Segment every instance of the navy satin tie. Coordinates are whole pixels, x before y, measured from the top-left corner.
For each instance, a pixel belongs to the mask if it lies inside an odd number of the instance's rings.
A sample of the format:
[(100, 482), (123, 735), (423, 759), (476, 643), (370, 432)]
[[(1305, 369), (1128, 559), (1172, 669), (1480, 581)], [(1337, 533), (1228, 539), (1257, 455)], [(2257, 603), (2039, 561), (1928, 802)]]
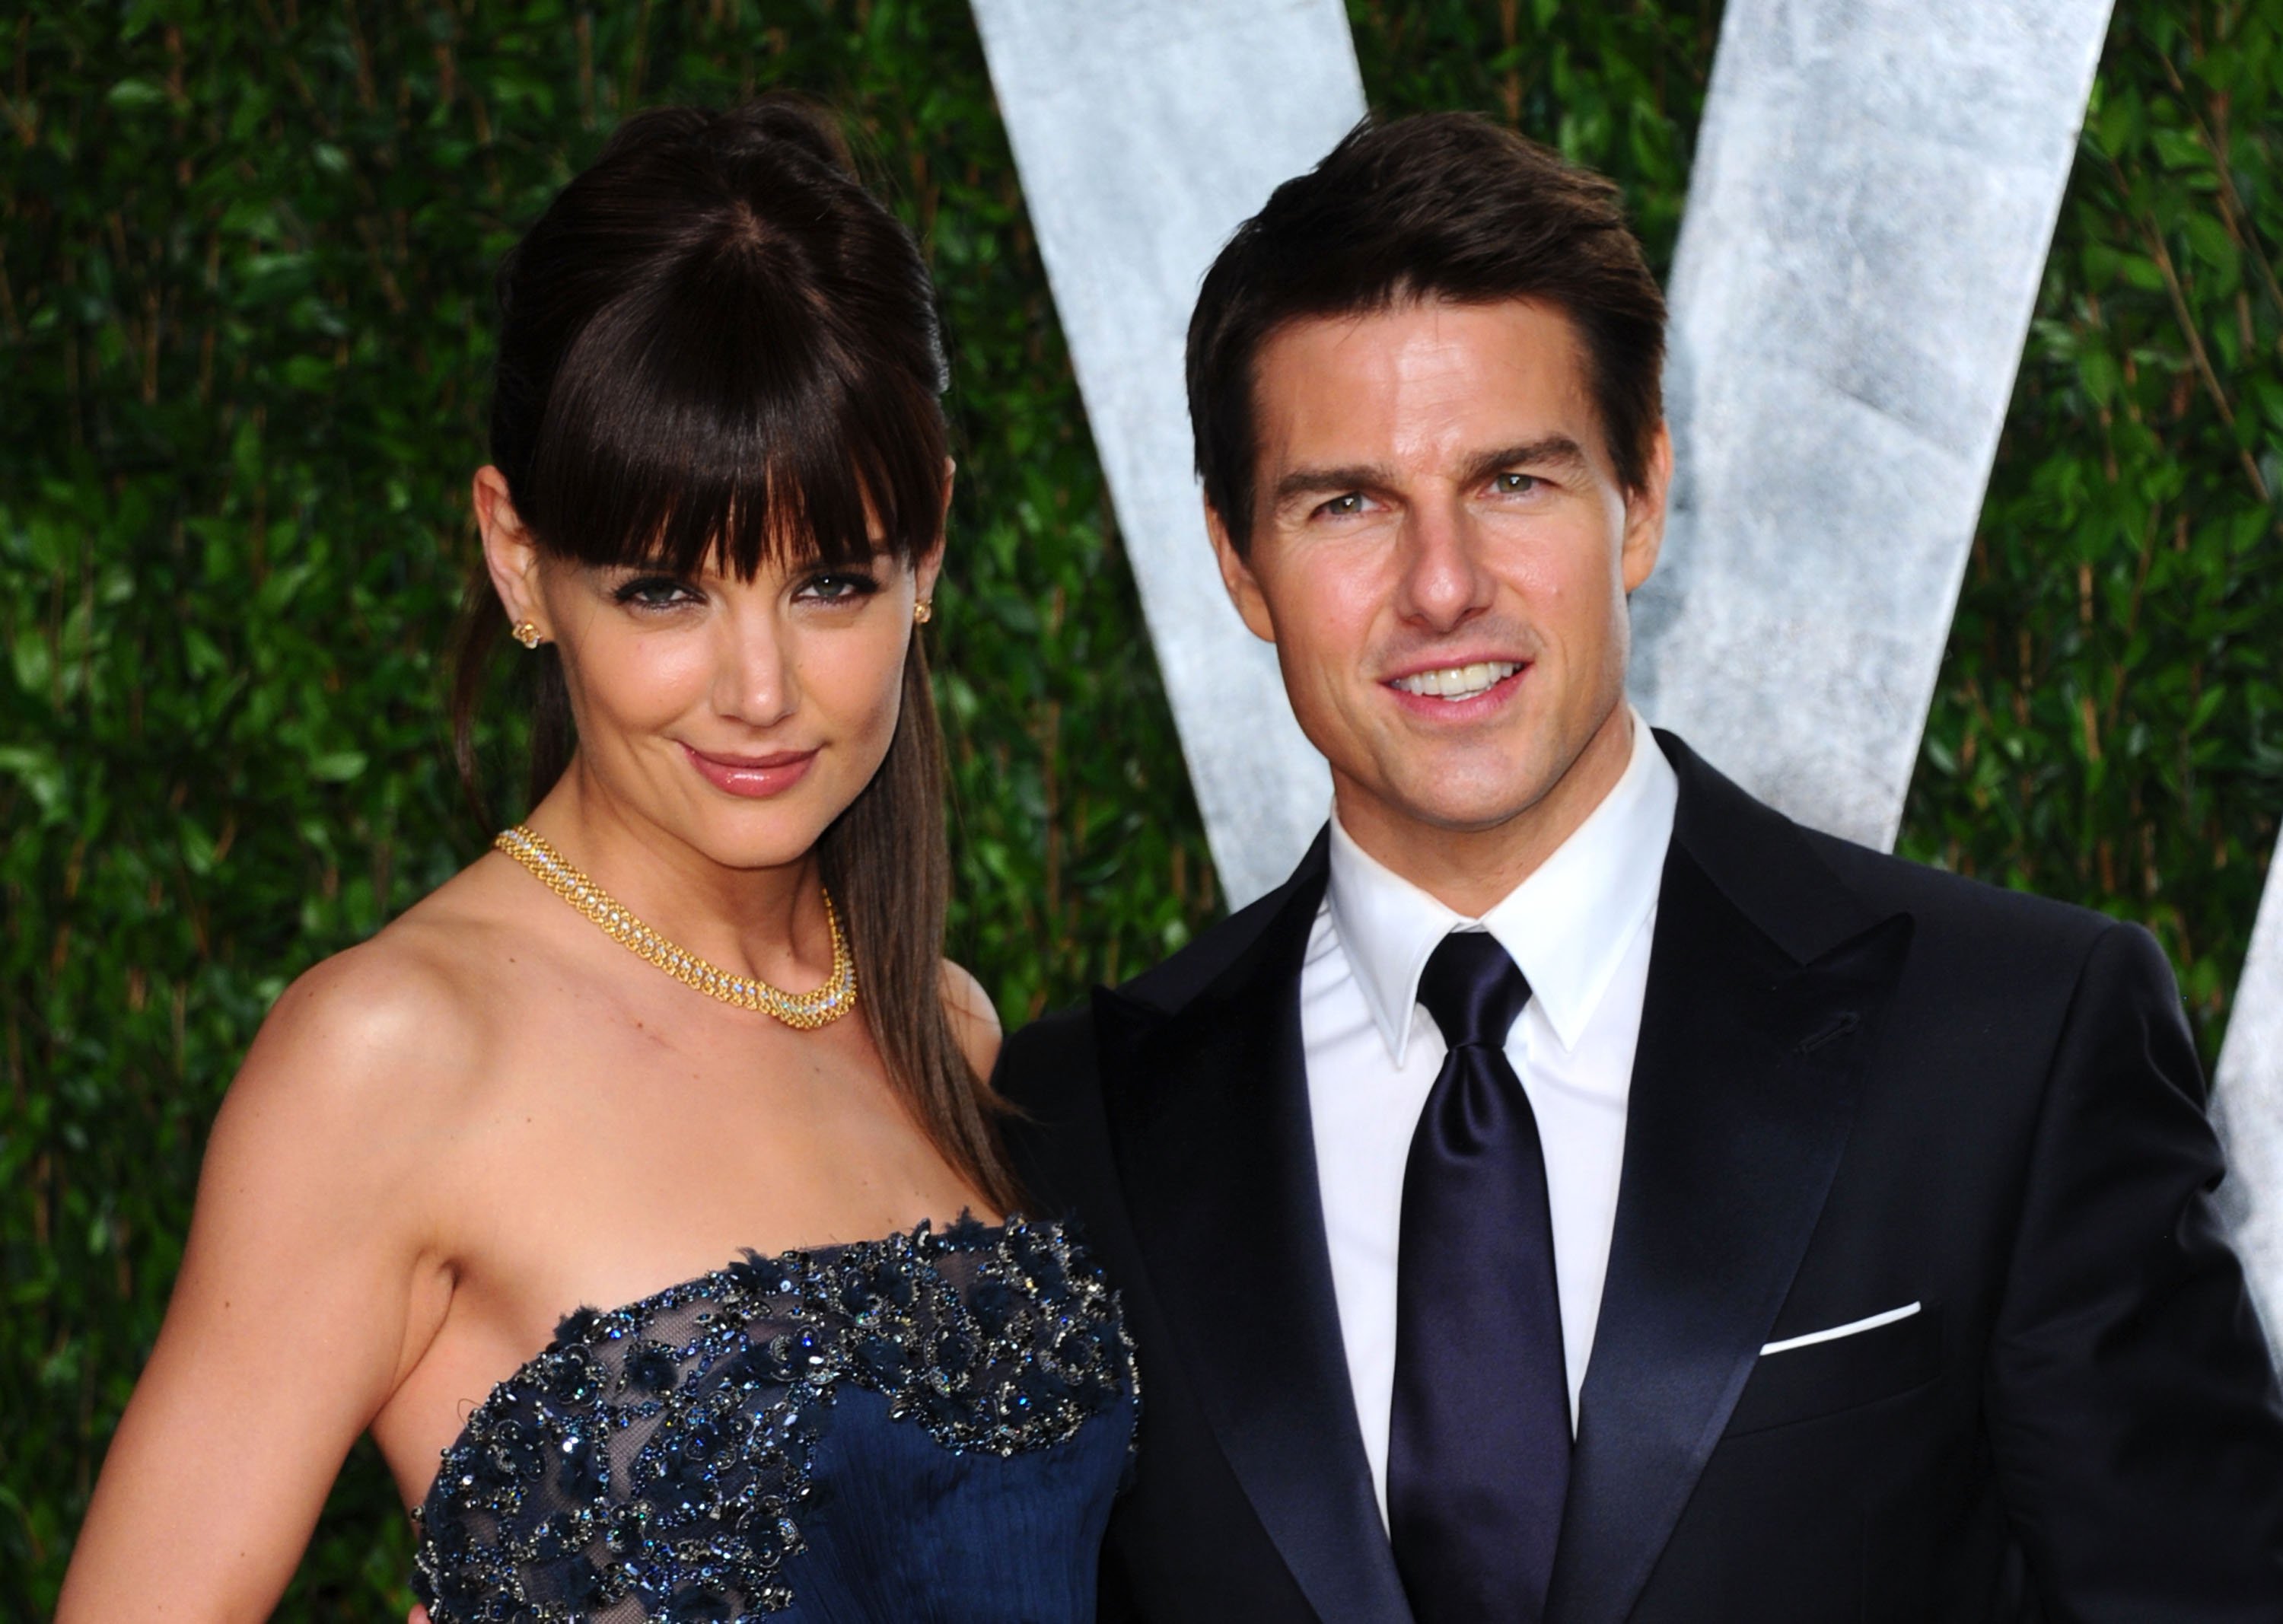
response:
[(1399, 1249), (1396, 1360), (1387, 1484), (1389, 1522), (1397, 1562), (1417, 1624), (1534, 1621), (1542, 1618), (1570, 1469), (1571, 1433), (1544, 1157), (1533, 1111), (1503, 1048), (1531, 994), (1526, 979), (1493, 936), (1473, 932), (1449, 934), (1429, 960), (1418, 994), (1450, 1047), (1414, 1132), (1404, 1180)]

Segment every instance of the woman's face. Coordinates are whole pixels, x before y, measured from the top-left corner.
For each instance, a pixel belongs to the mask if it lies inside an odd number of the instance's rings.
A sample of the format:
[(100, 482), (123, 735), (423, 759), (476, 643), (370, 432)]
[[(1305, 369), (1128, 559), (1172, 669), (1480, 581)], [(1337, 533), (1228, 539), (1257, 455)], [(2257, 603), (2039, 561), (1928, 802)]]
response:
[(581, 789), (600, 793), (619, 815), (652, 824), (727, 867), (766, 868), (799, 861), (877, 772), (897, 728), (916, 599), (932, 589), (940, 545), (913, 567), (884, 551), (866, 562), (838, 567), (767, 566), (750, 582), (709, 569), (692, 578), (635, 568), (588, 566), (530, 551), (516, 582), (500, 582), (510, 616), (533, 621), (558, 646), (578, 733)]

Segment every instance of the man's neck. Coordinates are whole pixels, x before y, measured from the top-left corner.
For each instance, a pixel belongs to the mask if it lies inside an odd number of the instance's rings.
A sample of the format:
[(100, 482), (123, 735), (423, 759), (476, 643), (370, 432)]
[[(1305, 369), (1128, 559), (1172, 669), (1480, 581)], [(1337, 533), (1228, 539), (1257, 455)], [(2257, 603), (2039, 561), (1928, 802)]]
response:
[(1537, 871), (1594, 812), (1623, 777), (1635, 748), (1632, 707), (1621, 700), (1560, 777), (1537, 800), (1494, 826), (1458, 830), (1417, 821), (1375, 798), (1345, 792), (1336, 774), (1335, 815), (1349, 838), (1374, 860), (1468, 918), (1480, 918)]

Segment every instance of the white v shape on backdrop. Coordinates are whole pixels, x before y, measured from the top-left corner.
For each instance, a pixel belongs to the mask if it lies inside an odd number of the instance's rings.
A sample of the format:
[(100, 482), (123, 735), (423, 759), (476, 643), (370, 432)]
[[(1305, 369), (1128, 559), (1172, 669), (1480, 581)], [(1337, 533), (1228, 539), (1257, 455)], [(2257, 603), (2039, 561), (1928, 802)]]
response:
[[(1634, 600), (1634, 699), (1750, 790), (1803, 822), (1883, 848), (1892, 844), (2110, 12), (2110, 0), (1729, 0), (1710, 84), (1671, 284), (1667, 402), (1678, 453), (1672, 516), (1659, 573)], [(1227, 606), (1204, 531), (1182, 392), (1182, 335), (1200, 278), (1225, 239), (1280, 181), (1310, 168), (1364, 112), (1361, 82), (1341, 0), (972, 0), (986, 54), (1219, 874), (1233, 905), (1281, 883), (1326, 815), (1329, 775), (1294, 722), (1272, 656)], [(2283, 1332), (2283, 880), (2270, 880), (2218, 1076), (2219, 1116), (2231, 1149), (2230, 1215), (2270, 1325)]]

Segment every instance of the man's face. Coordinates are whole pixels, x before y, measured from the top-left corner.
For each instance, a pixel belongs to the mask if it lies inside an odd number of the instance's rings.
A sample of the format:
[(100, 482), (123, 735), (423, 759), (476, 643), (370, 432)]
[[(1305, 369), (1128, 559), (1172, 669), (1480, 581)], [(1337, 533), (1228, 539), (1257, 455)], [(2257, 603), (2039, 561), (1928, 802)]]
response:
[(1583, 760), (1598, 783), (1576, 816), (1591, 808), (1624, 766), (1623, 690), (1630, 634), (1625, 597), (1649, 575), (1661, 538), (1670, 453), (1661, 429), (1647, 488), (1628, 497), (1617, 479), (1587, 384), (1585, 356), (1567, 316), (1536, 302), (1462, 305), (1429, 300), (1368, 316), (1302, 321), (1273, 334), (1256, 358), (1255, 405), (1259, 446), (1251, 547), (1240, 558), (1217, 516), (1210, 516), (1227, 585), (1251, 629), (1274, 644), (1302, 729), (1330, 762), (1344, 826), (1372, 849), (1428, 830), (1462, 832), (1497, 829), (1555, 797)]

